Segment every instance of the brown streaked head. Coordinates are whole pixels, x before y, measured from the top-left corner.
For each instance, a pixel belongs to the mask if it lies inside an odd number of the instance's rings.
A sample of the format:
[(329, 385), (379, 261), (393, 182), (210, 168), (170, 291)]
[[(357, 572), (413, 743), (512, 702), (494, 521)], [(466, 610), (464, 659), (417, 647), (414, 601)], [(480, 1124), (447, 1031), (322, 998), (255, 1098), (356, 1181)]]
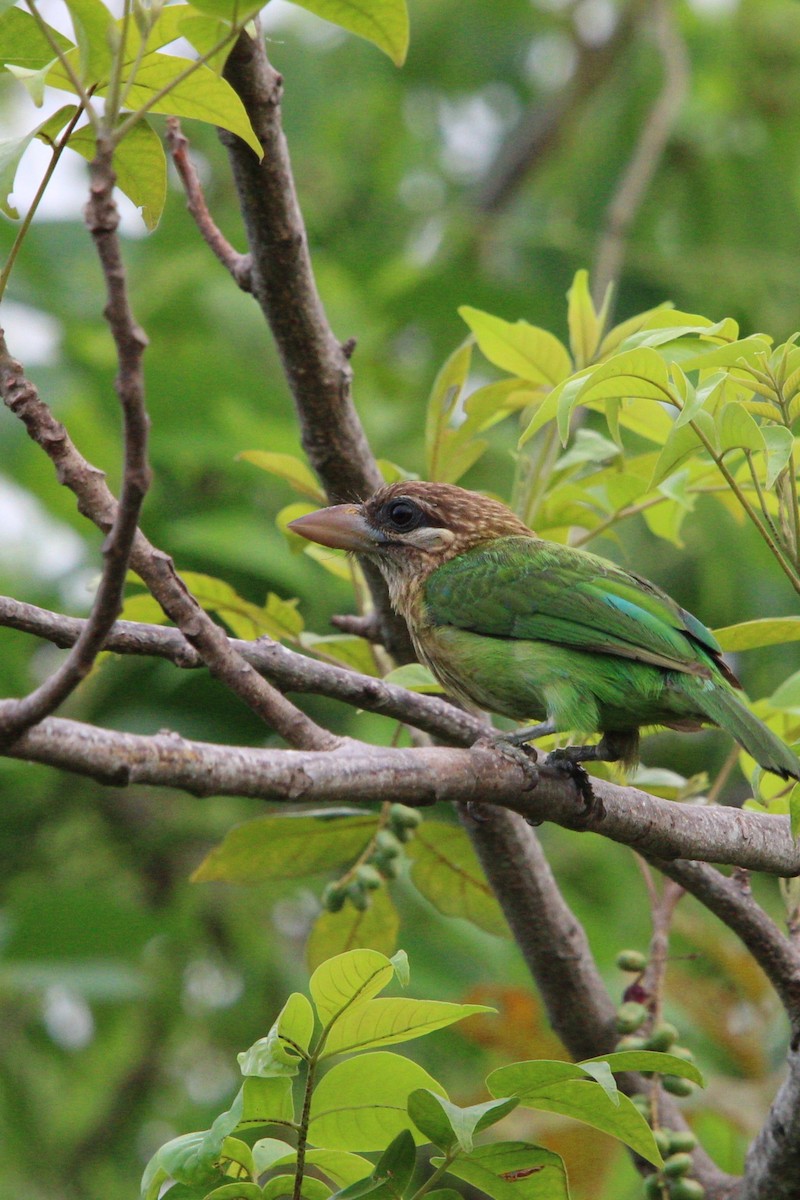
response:
[(426, 575), (436, 567), (481, 542), (504, 536), (533, 536), (527, 526), (505, 505), (481, 495), (450, 484), (415, 481), (403, 481), (381, 488), (362, 504), (338, 505), (311, 513), (290, 523), (292, 531), (320, 544), (374, 556), (388, 578), (397, 574), (413, 572)]

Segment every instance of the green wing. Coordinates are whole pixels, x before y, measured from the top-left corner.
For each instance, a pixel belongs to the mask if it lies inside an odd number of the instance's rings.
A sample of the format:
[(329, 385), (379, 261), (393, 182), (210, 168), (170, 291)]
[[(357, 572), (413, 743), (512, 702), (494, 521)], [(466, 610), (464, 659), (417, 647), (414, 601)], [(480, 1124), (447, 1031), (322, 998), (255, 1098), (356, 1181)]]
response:
[(714, 667), (733, 683), (735, 679), (720, 657), (720, 647), (709, 630), (659, 589), (642, 578), (586, 552), (533, 538), (509, 537), (485, 543), (432, 571), (424, 588), (426, 616), (435, 625), (448, 625), (493, 637), (549, 642), (641, 661), (673, 670), (709, 676)]

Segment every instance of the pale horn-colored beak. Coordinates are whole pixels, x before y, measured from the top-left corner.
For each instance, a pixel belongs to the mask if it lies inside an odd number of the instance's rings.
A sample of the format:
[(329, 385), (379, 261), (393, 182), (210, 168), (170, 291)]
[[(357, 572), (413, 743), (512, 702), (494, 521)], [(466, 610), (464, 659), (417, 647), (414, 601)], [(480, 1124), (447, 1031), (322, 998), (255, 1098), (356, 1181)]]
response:
[(380, 539), (367, 523), (359, 505), (343, 504), (320, 509), (289, 522), (287, 527), (295, 533), (324, 546), (362, 553), (374, 550)]

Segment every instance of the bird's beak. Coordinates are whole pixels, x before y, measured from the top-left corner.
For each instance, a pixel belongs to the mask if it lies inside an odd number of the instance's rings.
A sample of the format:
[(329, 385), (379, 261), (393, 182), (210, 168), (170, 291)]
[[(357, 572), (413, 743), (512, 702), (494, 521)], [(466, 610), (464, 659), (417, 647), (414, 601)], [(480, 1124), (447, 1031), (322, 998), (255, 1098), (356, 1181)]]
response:
[(377, 541), (375, 533), (366, 522), (358, 505), (345, 504), (324, 508), (307, 514), (288, 523), (288, 528), (311, 541), (329, 547), (364, 553), (374, 549)]

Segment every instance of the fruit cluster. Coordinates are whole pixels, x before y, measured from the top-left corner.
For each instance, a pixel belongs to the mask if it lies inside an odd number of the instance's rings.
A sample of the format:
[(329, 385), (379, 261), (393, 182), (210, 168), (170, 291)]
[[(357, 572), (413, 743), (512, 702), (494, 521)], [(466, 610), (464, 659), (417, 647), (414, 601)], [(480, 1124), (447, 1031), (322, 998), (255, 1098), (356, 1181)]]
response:
[(409, 841), (422, 820), (420, 811), (395, 802), (389, 808), (388, 819), (375, 835), (365, 856), (340, 879), (330, 882), (323, 891), (321, 901), (323, 908), (332, 913), (340, 911), (348, 900), (357, 911), (365, 911), (369, 906), (371, 892), (381, 887), (386, 881), (397, 877), (403, 853), (403, 844)]

